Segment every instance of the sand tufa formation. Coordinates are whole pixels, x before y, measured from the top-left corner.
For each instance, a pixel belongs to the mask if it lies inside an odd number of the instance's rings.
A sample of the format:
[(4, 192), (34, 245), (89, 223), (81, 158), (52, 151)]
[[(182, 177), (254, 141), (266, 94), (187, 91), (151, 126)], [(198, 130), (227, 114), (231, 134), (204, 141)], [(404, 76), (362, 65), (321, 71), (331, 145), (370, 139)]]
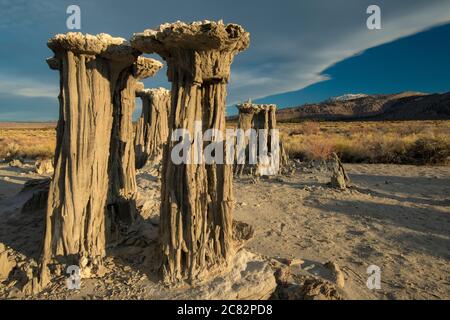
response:
[[(130, 226), (137, 216), (136, 205), (137, 194), (136, 167), (163, 157), (159, 239), (160, 270), (165, 283), (171, 285), (184, 282), (194, 283), (230, 269), (235, 254), (247, 237), (251, 236), (252, 228), (243, 228), (237, 237), (232, 218), (233, 203), (232, 166), (224, 163), (176, 164), (170, 160), (171, 151), (179, 141), (169, 141), (168, 137), (174, 129), (185, 129), (194, 137), (195, 122), (202, 121), (202, 134), (209, 129), (213, 129), (225, 136), (226, 125), (225, 118), (226, 86), (230, 76), (230, 66), (235, 55), (249, 46), (249, 34), (239, 25), (205, 21), (188, 24), (180, 22), (162, 25), (156, 30), (148, 30), (134, 35), (130, 45), (123, 39), (101, 34), (96, 36), (71, 33), (56, 36), (47, 43), (54, 52), (54, 57), (47, 60), (49, 67), (60, 72), (60, 117), (57, 128), (57, 141), (54, 176), (48, 189), (44, 243), (39, 277), (33, 278), (31, 291), (38, 291), (49, 282), (51, 270), (59, 264), (80, 266), (82, 277), (104, 274), (102, 263), (108, 245), (118, 243), (123, 225)], [(140, 80), (155, 74), (163, 65), (152, 59), (140, 57), (141, 52), (158, 54), (168, 63), (168, 78), (172, 85), (171, 92), (161, 89), (145, 90)], [(132, 119), (136, 96), (142, 97), (144, 103), (143, 114), (134, 134)], [(202, 146), (219, 148), (226, 157), (226, 145), (217, 143), (215, 137)]]
[[(277, 130), (276, 116), (277, 106), (274, 104), (255, 104), (248, 100), (249, 101), (236, 105), (239, 111), (238, 128), (246, 132), (251, 129), (255, 130), (258, 137), (254, 147), (256, 148), (253, 152), (255, 154), (261, 152), (263, 149), (268, 155), (273, 155), (277, 158), (275, 152), (279, 152), (278, 167), (281, 168), (287, 164), (288, 160), (286, 153), (281, 142), (280, 142), (278, 150), (274, 150), (272, 145), (273, 135), (277, 133), (271, 130)], [(250, 161), (250, 153), (252, 152), (250, 147), (250, 136), (246, 134), (244, 137), (243, 146), (242, 150), (245, 150), (245, 164), (236, 164), (234, 171), (236, 175), (241, 176), (245, 170), (252, 174), (259, 175), (263, 166), (261, 159), (257, 158), (257, 165), (249, 165)], [(260, 145), (263, 140), (264, 145)]]
[[(163, 162), (161, 199), (160, 236), (162, 260), (161, 269), (165, 283), (174, 284), (183, 281), (191, 282), (204, 279), (229, 265), (235, 252), (232, 236), (232, 211), (234, 202), (232, 184), (232, 169), (230, 165), (222, 164), (175, 164), (168, 158), (176, 142), (168, 142)], [(218, 129), (225, 137), (225, 108), (226, 88), (230, 75), (230, 66), (235, 55), (249, 46), (249, 34), (240, 25), (206, 21), (187, 24), (180, 22), (162, 25), (156, 30), (148, 30), (133, 35), (131, 42), (133, 47), (146, 53), (158, 53), (168, 64), (168, 79), (172, 83), (169, 125), (169, 135), (173, 129), (184, 128), (194, 137), (194, 121), (202, 121), (202, 133), (208, 129)]]
[(111, 138), (109, 165), (110, 181), (110, 185), (108, 207), (112, 222), (111, 227), (111, 238), (118, 238), (118, 230), (114, 228), (120, 223), (130, 225), (135, 219), (137, 215), (136, 204), (137, 192), (134, 141), (134, 129), (132, 121), (132, 117), (135, 107), (135, 92), (140, 86), (140, 80), (153, 76), (156, 72), (162, 68), (162, 63), (150, 58), (139, 57), (132, 65), (121, 72), (116, 83), (113, 99), (113, 124)]
[(332, 153), (328, 161), (328, 166), (331, 172), (331, 179), (330, 184), (332, 188), (340, 189), (341, 190), (345, 190), (349, 187), (350, 183), (350, 179), (346, 172), (346, 171), (337, 154), (336, 153)]
[(137, 123), (136, 127), (135, 142), (136, 164), (137, 169), (142, 168), (148, 161), (152, 164), (160, 162), (162, 158), (164, 145), (167, 143), (169, 128), (168, 124), (170, 104), (170, 91), (164, 88), (148, 89), (142, 87), (136, 90), (136, 95), (142, 99), (142, 114)]
[(106, 34), (92, 35), (84, 35), (80, 33), (57, 34), (48, 41), (48, 46), (54, 53), (54, 57), (47, 60), (49, 67), (60, 72), (60, 116), (57, 127), (57, 143), (55, 155), (55, 172), (50, 186), (46, 216), (46, 226), (39, 286), (45, 286), (49, 279), (49, 266), (55, 261), (78, 265), (85, 270), (93, 270), (101, 266), (101, 260), (105, 255), (106, 242), (112, 231), (117, 217), (125, 221), (131, 221), (135, 213), (132, 209), (136, 190), (134, 161), (134, 147), (131, 117), (134, 107), (135, 96), (134, 85), (137, 80), (150, 76), (161, 68), (162, 64), (153, 59), (139, 58), (140, 52), (129, 45), (124, 39), (112, 37)]

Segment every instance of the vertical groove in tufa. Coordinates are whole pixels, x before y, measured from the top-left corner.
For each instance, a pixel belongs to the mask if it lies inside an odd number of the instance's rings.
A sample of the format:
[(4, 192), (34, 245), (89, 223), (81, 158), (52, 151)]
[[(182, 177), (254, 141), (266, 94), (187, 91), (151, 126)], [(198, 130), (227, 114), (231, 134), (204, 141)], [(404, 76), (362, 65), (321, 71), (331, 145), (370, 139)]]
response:
[[(232, 170), (231, 165), (221, 164), (174, 164), (170, 157), (172, 148), (179, 143), (169, 141), (164, 153), (162, 177), (160, 236), (162, 258), (161, 267), (163, 278), (166, 284), (174, 284), (184, 281), (193, 282), (199, 280), (204, 280), (214, 273), (224, 270), (234, 255), (234, 246), (232, 238), (232, 211), (233, 207)], [(202, 135), (206, 129), (217, 129), (225, 136), (225, 110), (226, 88), (230, 72), (230, 66), (234, 56), (249, 46), (249, 34), (240, 26), (233, 24), (225, 25), (220, 22), (199, 22), (190, 24), (178, 23), (161, 25), (158, 30), (148, 30), (134, 35), (131, 41), (133, 47), (147, 53), (157, 53), (168, 62), (168, 78), (172, 85), (169, 124), (169, 137), (174, 129), (186, 129), (194, 137), (195, 121), (202, 121)], [(204, 142), (203, 148), (207, 147), (209, 142)], [(225, 155), (225, 143), (221, 146)], [(190, 159), (193, 163), (194, 152)]]
[[(155, 60), (143, 61), (138, 57), (140, 52), (134, 49), (122, 38), (114, 38), (106, 34), (100, 34), (96, 36), (77, 33), (58, 34), (48, 41), (48, 47), (54, 51), (54, 57), (47, 60), (49, 67), (60, 72), (60, 116), (57, 127), (57, 143), (55, 153), (55, 169), (49, 192), (46, 215), (46, 224), (40, 273), (37, 281), (33, 281), (33, 291), (38, 291), (50, 281), (49, 267), (54, 263), (73, 264), (81, 267), (82, 276), (88, 276), (97, 271), (101, 266), (102, 259), (105, 255), (107, 236), (110, 232), (109, 228), (116, 221), (108, 221), (108, 204), (115, 204), (120, 195), (128, 199), (136, 191), (135, 181), (133, 139), (131, 116), (134, 106), (134, 82), (143, 74), (137, 70), (145, 64), (145, 72), (149, 72), (149, 66), (153, 66), (153, 74), (163, 66)], [(126, 214), (131, 215), (132, 211), (126, 209)]]
[(162, 159), (164, 145), (167, 143), (169, 130), (168, 123), (170, 104), (170, 91), (163, 88), (155, 89), (142, 89), (136, 91), (136, 95), (142, 99), (142, 114), (136, 125), (135, 143), (136, 161), (136, 168), (139, 169), (145, 166), (147, 162), (154, 164), (160, 162)]
[[(276, 115), (277, 106), (273, 104), (255, 104), (249, 101), (237, 105), (239, 112), (238, 125), (238, 129), (243, 130), (245, 134), (240, 148), (236, 147), (236, 151), (238, 151), (245, 152), (245, 163), (243, 164), (236, 163), (234, 170), (234, 175), (241, 176), (245, 171), (253, 174), (260, 175), (259, 170), (263, 169), (258, 158), (255, 164), (250, 164), (250, 159), (251, 147), (253, 147), (253, 155), (259, 154), (263, 150), (276, 157), (275, 150), (272, 150), (272, 141), (276, 141), (273, 136), (274, 132), (271, 130), (277, 130)], [(288, 164), (288, 157), (280, 140), (279, 144), (278, 155), (279, 170)], [(256, 134), (256, 140), (253, 146), (250, 146), (250, 138), (249, 130), (254, 130)], [(236, 152), (236, 158), (237, 160), (240, 153)], [(263, 134), (266, 136), (261, 140), (260, 139)], [(261, 145), (261, 141), (265, 142), (265, 145)]]

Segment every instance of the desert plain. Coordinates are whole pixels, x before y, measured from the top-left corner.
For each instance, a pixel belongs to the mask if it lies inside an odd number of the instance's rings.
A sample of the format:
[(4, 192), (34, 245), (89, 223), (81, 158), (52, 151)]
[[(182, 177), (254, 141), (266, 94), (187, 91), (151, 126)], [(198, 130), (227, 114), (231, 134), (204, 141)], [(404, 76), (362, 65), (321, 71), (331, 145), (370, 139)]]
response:
[[(253, 236), (243, 245), (246, 250), (257, 254), (269, 263), (279, 282), (280, 292), (271, 293), (271, 298), (299, 298), (296, 293), (282, 292), (282, 277), (288, 277), (290, 283), (301, 283), (307, 279), (318, 279), (331, 285), (330, 291), (314, 293), (302, 298), (357, 299), (450, 299), (450, 167), (446, 161), (446, 149), (450, 128), (450, 121), (308, 122), (280, 123), (281, 135), (290, 156), (290, 168), (277, 176), (255, 178), (250, 176), (235, 177), (233, 184), (235, 196), (234, 219), (251, 225), (254, 229)], [(0, 252), (2, 256), (1, 270), (11, 276), (0, 281), (0, 299), (129, 299), (214, 298), (214, 289), (192, 293), (167, 291), (148, 271), (149, 244), (156, 240), (159, 213), (160, 179), (158, 167), (148, 165), (137, 171), (139, 219), (124, 241), (105, 262), (105, 277), (84, 280), (80, 290), (67, 290), (64, 273), (52, 286), (37, 294), (27, 294), (20, 290), (21, 282), (20, 266), (39, 259), (45, 215), (45, 210), (23, 210), (24, 205), (35, 194), (23, 185), (32, 180), (51, 177), (51, 173), (36, 173), (35, 160), (50, 159), (55, 145), (55, 124), (22, 124), (5, 123), (0, 126)], [(330, 173), (325, 161), (331, 152), (339, 152), (351, 182), (346, 190), (330, 188)], [(373, 264), (381, 269), (381, 289), (367, 288), (367, 268)], [(433, 139), (443, 145), (426, 143), (440, 150), (422, 155), (412, 149), (420, 145), (421, 139)], [(329, 270), (330, 262), (340, 267), (338, 276)], [(11, 159), (22, 159), (14, 163)]]

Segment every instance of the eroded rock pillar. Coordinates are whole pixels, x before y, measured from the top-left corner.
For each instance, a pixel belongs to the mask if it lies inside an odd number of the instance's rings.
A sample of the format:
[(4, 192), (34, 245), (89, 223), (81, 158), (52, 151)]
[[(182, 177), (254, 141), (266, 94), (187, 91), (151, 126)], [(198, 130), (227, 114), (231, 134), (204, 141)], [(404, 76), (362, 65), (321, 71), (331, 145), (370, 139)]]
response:
[[(253, 120), (256, 112), (258, 111), (254, 104), (253, 105), (250, 100), (246, 102), (237, 105), (238, 111), (239, 109), (238, 129), (243, 131), (244, 135), (240, 138), (244, 141), (237, 141), (237, 144), (239, 144), (240, 148), (236, 147), (236, 163), (234, 169), (235, 174), (241, 176), (246, 166), (249, 162), (250, 158), (250, 153), (249, 142), (251, 138), (249, 129), (250, 130), (254, 129)], [(241, 156), (245, 163), (238, 163)], [(240, 155), (239, 152), (244, 152), (246, 155)]]
[(124, 39), (102, 34), (95, 36), (78, 33), (70, 33), (63, 35), (57, 35), (47, 43), (56, 55), (48, 60), (49, 67), (60, 71), (60, 116), (57, 128), (57, 144), (55, 154), (55, 171), (50, 187), (46, 215), (46, 227), (40, 276), (40, 286), (45, 286), (49, 280), (48, 267), (52, 262), (79, 265), (85, 273), (89, 273), (101, 265), (101, 260), (105, 253), (108, 191), (110, 182), (110, 172), (108, 164), (110, 159), (110, 149), (114, 119), (118, 104), (114, 104), (114, 96), (124, 71), (132, 67), (140, 53), (128, 45)]
[(128, 225), (134, 221), (137, 215), (136, 201), (137, 197), (136, 169), (135, 164), (134, 131), (132, 120), (132, 116), (135, 109), (135, 103), (136, 91), (141, 89), (141, 84), (140, 80), (153, 76), (156, 72), (162, 68), (162, 63), (156, 60), (150, 58), (138, 57), (136, 61), (130, 66), (121, 71), (114, 87), (113, 100), (113, 125), (112, 125), (109, 168), (110, 180), (110, 190), (108, 204), (109, 213), (111, 220), (111, 238), (118, 238), (118, 232), (115, 228), (116, 225), (121, 224)]
[[(161, 268), (164, 281), (171, 284), (186, 280), (190, 282), (204, 279), (213, 273), (224, 269), (234, 254), (232, 235), (232, 211), (233, 207), (232, 170), (231, 165), (221, 164), (195, 164), (192, 153), (189, 164), (175, 164), (171, 158), (171, 153), (177, 142), (169, 142), (164, 155), (162, 177), (160, 236), (162, 260)], [(249, 35), (240, 25), (209, 22), (199, 22), (190, 24), (178, 23), (161, 25), (158, 30), (147, 30), (132, 37), (132, 46), (146, 53), (157, 53), (167, 61), (169, 82), (172, 82), (171, 101), (171, 109), (169, 123), (169, 137), (174, 129), (185, 129), (194, 138), (196, 120), (202, 122), (202, 134), (208, 129), (216, 129), (225, 136), (225, 109), (226, 85), (229, 79), (231, 65), (234, 55), (248, 47), (249, 43)], [(225, 144), (223, 144), (223, 153), (225, 156)], [(203, 147), (207, 146), (210, 142), (205, 142)]]
[(142, 114), (137, 124), (135, 139), (136, 161), (136, 167), (140, 170), (147, 162), (156, 163), (161, 161), (163, 153), (163, 146), (167, 143), (169, 127), (168, 122), (170, 103), (170, 91), (163, 88), (158, 88), (154, 89), (144, 89), (136, 91), (136, 95), (142, 99)]
[(275, 114), (276, 106), (274, 105), (262, 104), (258, 104), (254, 106), (257, 110), (255, 114), (253, 122), (258, 136), (258, 162), (256, 170), (256, 174), (260, 175), (263, 168), (268, 165), (263, 163), (261, 155), (268, 155), (272, 156), (273, 151), (271, 144), (273, 132), (272, 130), (277, 129), (273, 126), (277, 124), (273, 122), (273, 116), (270, 116)]
[[(242, 129), (246, 131), (253, 129), (257, 137), (254, 142), (254, 145), (249, 145), (250, 139), (248, 133), (244, 139), (244, 144), (239, 146), (236, 150), (245, 150), (246, 164), (237, 164), (235, 167), (235, 174), (241, 175), (245, 169), (251, 174), (260, 174), (264, 171), (272, 171), (272, 174), (276, 174), (283, 167), (287, 164), (288, 160), (279, 136), (277, 131), (276, 114), (277, 106), (273, 104), (254, 104), (249, 101), (242, 104), (237, 105), (239, 112), (239, 118), (238, 129)], [(270, 164), (264, 164), (262, 160), (261, 156), (266, 154), (272, 157)], [(256, 163), (251, 163), (250, 158), (250, 151), (257, 155)], [(264, 170), (271, 166), (275, 166), (276, 171), (270, 170)], [(277, 138), (279, 142), (276, 151), (274, 148)], [(278, 134), (278, 137), (273, 136)], [(253, 148), (253, 151), (249, 150)]]

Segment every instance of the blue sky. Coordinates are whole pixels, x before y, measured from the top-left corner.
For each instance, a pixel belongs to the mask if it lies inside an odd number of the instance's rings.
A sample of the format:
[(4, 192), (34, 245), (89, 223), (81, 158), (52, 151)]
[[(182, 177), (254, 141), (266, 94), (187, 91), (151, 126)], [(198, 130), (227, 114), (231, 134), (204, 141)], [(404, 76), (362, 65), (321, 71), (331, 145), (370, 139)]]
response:
[[(387, 1), (359, 0), (248, 0), (239, 2), (204, 0), (126, 0), (69, 1), (61, 0), (0, 0), (0, 121), (40, 121), (57, 119), (58, 74), (47, 67), (45, 60), (52, 53), (46, 46), (47, 39), (57, 33), (66, 33), (66, 7), (72, 3), (81, 6), (82, 32), (93, 34), (103, 32), (128, 39), (133, 33), (170, 21), (220, 20), (242, 24), (251, 34), (251, 47), (236, 57), (232, 67), (232, 76), (229, 86), (228, 105), (250, 98), (257, 101), (274, 102), (284, 107), (321, 100), (346, 93), (387, 93), (408, 90), (427, 92), (450, 91), (449, 71), (450, 67), (450, 0), (391, 0)], [(371, 3), (381, 6), (382, 30), (367, 30), (366, 25), (366, 9)], [(144, 81), (147, 87), (170, 87), (163, 70), (156, 77)], [(234, 114), (235, 108), (229, 107), (229, 114)]]
[(450, 24), (445, 24), (420, 33), (369, 49), (350, 58), (344, 60), (324, 70), (322, 74), (328, 76), (329, 80), (322, 81), (300, 90), (271, 96), (256, 100), (256, 102), (267, 103), (276, 103), (281, 107), (300, 105), (306, 103), (322, 101), (332, 96), (337, 96), (347, 93), (386, 94), (407, 91), (414, 91), (428, 93), (441, 93), (450, 91), (450, 42), (444, 39), (450, 39)]

